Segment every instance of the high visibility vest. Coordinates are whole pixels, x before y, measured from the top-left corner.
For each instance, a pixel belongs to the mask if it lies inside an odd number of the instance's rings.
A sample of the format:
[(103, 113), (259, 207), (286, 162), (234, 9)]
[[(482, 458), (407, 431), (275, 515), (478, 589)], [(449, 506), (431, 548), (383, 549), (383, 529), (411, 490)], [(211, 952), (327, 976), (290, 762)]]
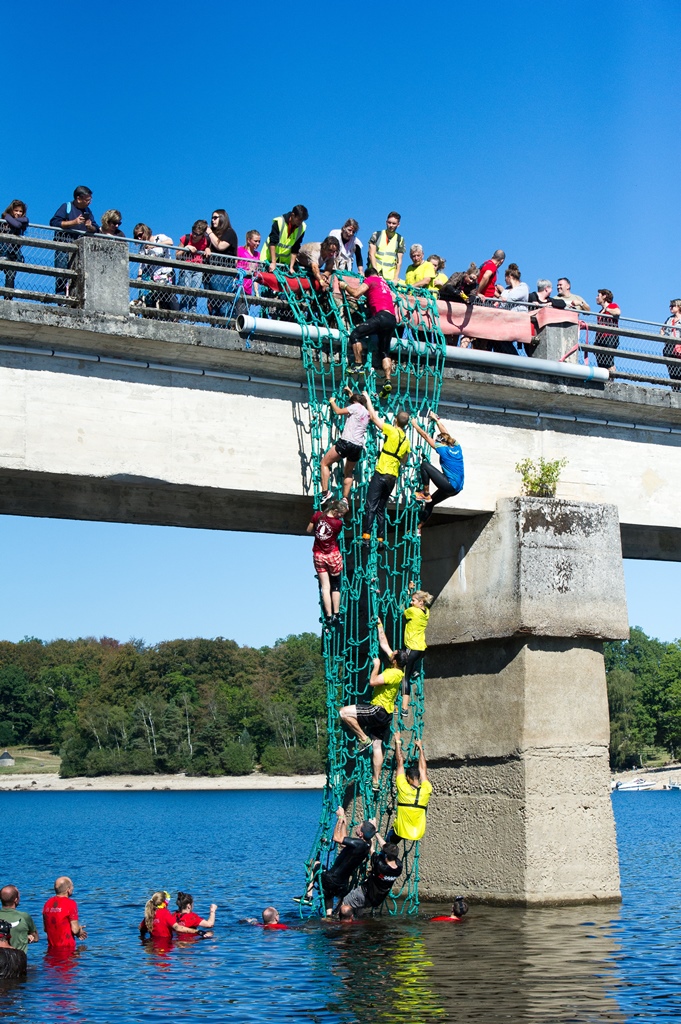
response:
[[(306, 222), (295, 228), (289, 233), (289, 226), (283, 215), (274, 219), (274, 223), (278, 225), (280, 233), (279, 242), (275, 245), (276, 263), (282, 263), (290, 261), (291, 252), (294, 246), (304, 233), (306, 229)], [(267, 248), (270, 248), (268, 238)]]
[(394, 280), (395, 271), (397, 266), (398, 246), (403, 240), (401, 235), (396, 232), (390, 240), (385, 230), (381, 230), (376, 244), (375, 263), (376, 267), (380, 276), (388, 280)]

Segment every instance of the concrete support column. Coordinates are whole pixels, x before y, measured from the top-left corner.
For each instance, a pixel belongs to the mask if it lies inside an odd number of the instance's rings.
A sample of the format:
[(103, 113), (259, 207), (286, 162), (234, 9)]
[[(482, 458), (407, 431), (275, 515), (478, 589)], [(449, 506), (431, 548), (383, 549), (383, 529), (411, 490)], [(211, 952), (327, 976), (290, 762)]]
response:
[(128, 243), (112, 236), (83, 236), (78, 241), (78, 276), (77, 281), (78, 295), (82, 308), (93, 313), (126, 316), (130, 313)]
[[(534, 358), (559, 361), (579, 342), (579, 328), (577, 323), (565, 322), (567, 323), (548, 323), (540, 327), (536, 337), (536, 347), (533, 352)], [(570, 362), (576, 362), (580, 353), (576, 352), (568, 358)]]
[(422, 895), (447, 898), (459, 891), (489, 901), (528, 905), (619, 899), (619, 877), (608, 768), (609, 719), (602, 648), (604, 639), (627, 638), (628, 631), (619, 528), (616, 507), (547, 499), (518, 498), (500, 500), (495, 514), (424, 530), (423, 585), (438, 596), (431, 613), (427, 662), (425, 744), (434, 791), (422, 853)]

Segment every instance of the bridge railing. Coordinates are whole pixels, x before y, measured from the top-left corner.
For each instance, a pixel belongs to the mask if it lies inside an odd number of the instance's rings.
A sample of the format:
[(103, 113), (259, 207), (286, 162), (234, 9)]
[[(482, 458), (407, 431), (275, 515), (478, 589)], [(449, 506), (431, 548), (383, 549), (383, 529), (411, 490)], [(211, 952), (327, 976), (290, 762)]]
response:
[(22, 301), (76, 306), (78, 302), (76, 291), (77, 267), (77, 244), (64, 238), (64, 234), (51, 228), (32, 231), (30, 235), (19, 236), (4, 232), (0, 233), (0, 295), (4, 299), (14, 299)]
[[(287, 302), (257, 283), (255, 276), (266, 266), (261, 262), (211, 255), (207, 264), (196, 264), (186, 259), (181, 247), (121, 237), (120, 241), (127, 247), (129, 269), (127, 302), (131, 316), (176, 322), (202, 324), (222, 328), (234, 328), (239, 314), (282, 321), (295, 319)], [(608, 320), (599, 312), (578, 315), (578, 322), (564, 331), (564, 338), (549, 351), (535, 348), (534, 342), (542, 332), (533, 336), (530, 327), (538, 311), (528, 303), (494, 299), (475, 301), (474, 308), (487, 307), (483, 315), (498, 320), (500, 336), (508, 347), (508, 338), (520, 357), (559, 359), (607, 368), (611, 378), (628, 384), (667, 387), (681, 391), (681, 330), (661, 323), (621, 317), (616, 321)], [(82, 305), (78, 241), (47, 225), (32, 225), (24, 236), (0, 233), (0, 297), (24, 302), (75, 307)], [(449, 344), (462, 347), (472, 343), (459, 332), (453, 318), (449, 325), (442, 323)], [(497, 326), (486, 323), (487, 339), (494, 338)], [(472, 346), (495, 350), (492, 340)], [(440, 301), (441, 317), (451, 306)], [(517, 326), (521, 336), (513, 333)]]
[(580, 314), (578, 350), (585, 364), (607, 367), (611, 378), (635, 384), (670, 386), (675, 390), (681, 389), (681, 326), (676, 328), (657, 322), (621, 317), (616, 321), (600, 313)]

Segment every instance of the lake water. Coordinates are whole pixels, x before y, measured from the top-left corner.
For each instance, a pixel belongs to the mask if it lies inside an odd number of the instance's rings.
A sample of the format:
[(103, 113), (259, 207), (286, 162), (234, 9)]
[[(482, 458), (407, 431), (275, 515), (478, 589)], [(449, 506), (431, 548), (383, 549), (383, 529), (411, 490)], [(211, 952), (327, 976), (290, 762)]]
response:
[[(12, 881), (22, 889), (22, 908), (32, 913), (42, 935), (41, 909), (57, 874), (72, 876), (81, 917), (90, 935), (78, 954), (65, 961), (51, 961), (44, 943), (29, 948), (29, 979), (0, 990), (0, 1018), (33, 1024), (189, 1021), (284, 1021), (411, 1024), (470, 1020), (486, 1024), (673, 1021), (681, 1016), (680, 926), (681, 792), (614, 794), (624, 898), (622, 906), (521, 910), (473, 907), (463, 925), (431, 924), (425, 919), (435, 908), (423, 908), (418, 919), (383, 918), (343, 927), (313, 919), (295, 931), (267, 933), (238, 921), (272, 903), (294, 924), (297, 910), (289, 898), (301, 890), (301, 867), (316, 825), (321, 800), (319, 792), (142, 792), (138, 793), (4, 793), (0, 798), (5, 823), (2, 882)], [(146, 898), (155, 889), (192, 891), (198, 912), (207, 915), (211, 901), (219, 905), (215, 938), (158, 951), (140, 944), (137, 931)]]

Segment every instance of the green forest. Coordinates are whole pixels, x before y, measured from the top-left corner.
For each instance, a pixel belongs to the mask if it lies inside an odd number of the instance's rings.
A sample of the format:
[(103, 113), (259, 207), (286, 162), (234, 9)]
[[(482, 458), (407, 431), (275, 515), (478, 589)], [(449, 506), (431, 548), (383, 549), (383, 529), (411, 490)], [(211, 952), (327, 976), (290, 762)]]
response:
[[(44, 641), (30, 637), (19, 643), (0, 642), (0, 746), (25, 743), (60, 754), (62, 776), (132, 773), (246, 774), (257, 768), (272, 774), (320, 773), (325, 767), (327, 727), (325, 688), (319, 636), (306, 633), (276, 641), (273, 647), (250, 648), (222, 638), (167, 641), (153, 646), (134, 639), (124, 644), (111, 638)], [(674, 758), (681, 752), (681, 642), (664, 643), (633, 627), (629, 640), (604, 645), (611, 719), (611, 766), (618, 769)]]
[(61, 754), (61, 776), (131, 773), (139, 774), (184, 772), (197, 775), (248, 774), (257, 766), (269, 774), (320, 773), (325, 767), (327, 725), (325, 687), (319, 637), (306, 633), (277, 641), (273, 647), (253, 649), (222, 638), (175, 640), (149, 646), (135, 639), (123, 644), (110, 638), (44, 641), (32, 637), (18, 643), (0, 642), (0, 745), (26, 743)]

